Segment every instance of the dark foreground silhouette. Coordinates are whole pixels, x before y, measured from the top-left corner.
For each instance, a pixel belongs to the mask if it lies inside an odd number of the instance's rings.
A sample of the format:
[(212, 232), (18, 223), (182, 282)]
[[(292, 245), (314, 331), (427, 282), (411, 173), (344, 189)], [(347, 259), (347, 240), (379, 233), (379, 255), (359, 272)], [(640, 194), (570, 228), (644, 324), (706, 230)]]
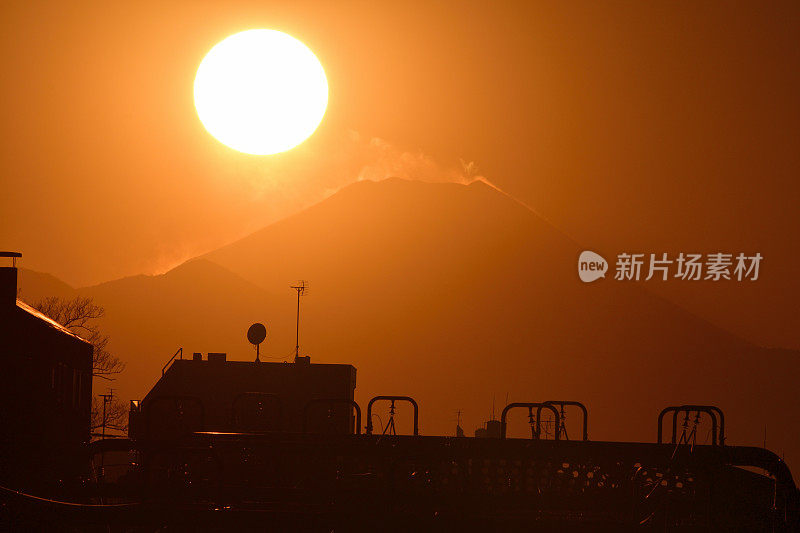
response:
[[(291, 363), (227, 361), (224, 354), (196, 355), (191, 359), (171, 360), (149, 395), (131, 406), (131, 438), (98, 440), (87, 448), (94, 476), (50, 490), (48, 498), (4, 488), (2, 492), (3, 526), (16, 530), (119, 531), (487, 531), (504, 530), (571, 531), (730, 531), (794, 531), (798, 526), (798, 492), (786, 464), (766, 449), (728, 445), (723, 412), (712, 406), (689, 405), (669, 407), (658, 418), (658, 443), (597, 442), (589, 440), (589, 412), (579, 401), (515, 402), (503, 408), (494, 438), (419, 436), (420, 404), (408, 396), (377, 396), (369, 402), (362, 421), (362, 409), (353, 399), (355, 369), (349, 365), (317, 365), (302, 357)], [(412, 408), (412, 435), (395, 435), (396, 404), (403, 402)], [(507, 438), (511, 412), (528, 415), (530, 439)], [(580, 414), (581, 425), (570, 429), (577, 440), (567, 440), (566, 410)], [(698, 427), (711, 422), (711, 445), (697, 445)]]

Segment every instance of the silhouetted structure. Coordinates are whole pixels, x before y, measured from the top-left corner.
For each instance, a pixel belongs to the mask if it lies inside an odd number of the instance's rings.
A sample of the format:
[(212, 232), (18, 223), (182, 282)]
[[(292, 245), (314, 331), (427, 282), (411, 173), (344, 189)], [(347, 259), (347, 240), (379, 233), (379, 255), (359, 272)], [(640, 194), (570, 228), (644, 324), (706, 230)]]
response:
[(484, 427), (478, 428), (475, 430), (474, 435), (477, 438), (500, 438), (501, 432), (501, 424), (499, 420), (492, 419), (484, 423)]
[(311, 364), (308, 357), (299, 357), (295, 363), (228, 361), (225, 353), (209, 353), (206, 360), (198, 352), (190, 359), (176, 359), (169, 364), (160, 379), (140, 403), (132, 402), (129, 423), (131, 439), (163, 440), (198, 431), (296, 432), (302, 431), (349, 434), (354, 432), (353, 401), (356, 382), (356, 368), (350, 365), (332, 364)]
[[(154, 529), (171, 524), (191, 530), (215, 530), (224, 528), (326, 531), (467, 531), (490, 530), (608, 531), (668, 530), (673, 531), (797, 531), (799, 495), (789, 470), (779, 457), (765, 449), (725, 445), (723, 413), (714, 406), (682, 405), (666, 408), (658, 418), (659, 428), (672, 413), (672, 443), (644, 443), (568, 440), (566, 432), (516, 439), (507, 437), (508, 414), (511, 409), (548, 410), (557, 428), (562, 420), (555, 402), (509, 403), (491, 427), (497, 438), (460, 438), (417, 435), (397, 435), (386, 430), (355, 435), (289, 431), (233, 432), (190, 432), (168, 442), (155, 439), (106, 441), (114, 450), (135, 452), (130, 476), (108, 488), (137, 498), (128, 511), (96, 513), (98, 523), (111, 517), (120, 522), (150, 524)], [(716, 437), (709, 446), (695, 443), (700, 416), (709, 416)], [(368, 401), (367, 420), (373, 403), (402, 400), (411, 402), (418, 420), (418, 404), (407, 396), (377, 396)], [(203, 361), (175, 362), (183, 367), (223, 364)], [(188, 402), (177, 418), (192, 417)], [(744, 466), (768, 472), (768, 476), (749, 471)], [(54, 510), (53, 517), (64, 516), (64, 510)], [(678, 425), (683, 418), (682, 433), (678, 439)]]
[[(0, 399), (0, 468), (4, 483), (18, 486), (47, 488), (78, 477), (85, 467), (85, 452), (83, 448), (90, 438), (92, 360), (93, 348), (91, 344), (23, 302), (17, 299), (17, 268), (0, 266)], [(22, 257), (17, 252), (0, 252), (0, 257)]]
[[(589, 441), (587, 407), (576, 401), (513, 402), (503, 407), (499, 420), (491, 419), (474, 438), (419, 436), (420, 404), (411, 396), (378, 395), (368, 400), (363, 434), (360, 408), (353, 399), (356, 369), (350, 365), (311, 364), (308, 357), (297, 357), (293, 363), (228, 361), (225, 353), (194, 354), (187, 360), (180, 349), (163, 367), (161, 378), (141, 403), (131, 402), (129, 439), (98, 440), (88, 446), (95, 457), (114, 457), (115, 472), (73, 494), (92, 505), (51, 501), (2, 489), (0, 503), (14, 512), (13, 524), (72, 524), (200, 531), (229, 530), (387, 531), (526, 530), (639, 530), (643, 526), (656, 530), (726, 531), (731, 529), (797, 531), (800, 524), (800, 495), (788, 468), (781, 458), (765, 449), (727, 444), (723, 411), (710, 405), (678, 405), (665, 408), (657, 419), (657, 443)], [(396, 434), (394, 420), (396, 401), (408, 402), (414, 411), (412, 435)], [(525, 439), (509, 438), (509, 411), (527, 411), (532, 436)], [(582, 432), (572, 441), (566, 429), (566, 407), (582, 411)], [(698, 444), (698, 427), (704, 418), (711, 421), (711, 444)], [(389, 420), (373, 428), (373, 408), (379, 404), (389, 408)], [(552, 423), (552, 433), (541, 429), (543, 412)], [(662, 426), (671, 421), (670, 442), (666, 442)], [(257, 345), (265, 336), (255, 333), (247, 338)], [(122, 503), (103, 504), (111, 496)]]

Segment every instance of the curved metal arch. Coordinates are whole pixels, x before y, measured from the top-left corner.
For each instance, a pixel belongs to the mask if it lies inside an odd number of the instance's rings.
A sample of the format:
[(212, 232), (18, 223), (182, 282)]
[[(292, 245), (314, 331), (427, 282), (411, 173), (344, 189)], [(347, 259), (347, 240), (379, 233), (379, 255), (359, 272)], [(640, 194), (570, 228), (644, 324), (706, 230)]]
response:
[[(549, 404), (562, 407), (569, 405), (578, 407), (582, 411), (583, 419), (583, 428), (582, 435), (583, 441), (588, 441), (588, 410), (584, 404), (578, 401), (562, 400), (550, 400), (542, 402), (544, 404)], [(539, 422), (542, 406), (537, 409), (537, 434), (540, 430), (540, 422)]]
[(679, 413), (684, 412), (688, 413), (693, 412), (704, 413), (708, 414), (712, 422), (712, 445), (716, 446), (719, 439), (719, 445), (724, 446), (726, 438), (725, 433), (724, 413), (719, 407), (711, 405), (702, 405), (686, 404), (677, 406), (670, 406), (663, 409), (658, 416), (657, 441), (659, 444), (663, 443), (663, 419), (668, 413), (672, 412), (672, 426), (671, 443), (675, 445), (677, 436), (677, 417)]
[(371, 435), (373, 430), (372, 419), (372, 408), (374, 403), (379, 400), (396, 401), (406, 401), (412, 404), (414, 412), (413, 419), (413, 436), (419, 436), (418, 419), (419, 410), (417, 402), (411, 396), (394, 396), (380, 395), (374, 397), (369, 401), (367, 409), (367, 417), (366, 434)]
[[(560, 423), (560, 415), (554, 405), (541, 402), (535, 403), (516, 402), (506, 405), (501, 414), (501, 433), (500, 438), (505, 440), (507, 429), (507, 414), (511, 409), (523, 407), (531, 409), (533, 408), (537, 408), (537, 413), (540, 408), (550, 409), (553, 412), (557, 427)], [(559, 440), (558, 432), (556, 431), (555, 440)]]

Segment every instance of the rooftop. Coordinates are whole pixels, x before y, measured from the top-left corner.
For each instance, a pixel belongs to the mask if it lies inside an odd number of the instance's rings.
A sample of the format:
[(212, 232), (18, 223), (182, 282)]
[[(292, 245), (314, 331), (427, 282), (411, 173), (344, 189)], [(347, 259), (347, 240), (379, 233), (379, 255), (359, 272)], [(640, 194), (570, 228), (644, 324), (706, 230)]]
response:
[(44, 322), (52, 328), (77, 339), (85, 343), (90, 344), (89, 342), (62, 325), (42, 313), (21, 300), (17, 299), (16, 302), (16, 306), (21, 310)]

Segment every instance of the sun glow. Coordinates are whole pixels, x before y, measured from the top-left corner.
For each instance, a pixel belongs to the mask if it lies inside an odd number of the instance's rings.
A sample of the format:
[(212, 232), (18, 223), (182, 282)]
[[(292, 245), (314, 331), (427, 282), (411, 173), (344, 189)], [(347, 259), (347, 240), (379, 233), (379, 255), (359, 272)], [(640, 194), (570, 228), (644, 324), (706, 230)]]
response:
[(273, 30), (258, 29), (241, 32), (224, 39), (210, 50), (198, 68), (194, 84), (194, 98), (198, 116), (208, 132), (225, 145), (242, 152), (260, 155), (274, 154), (288, 150), (300, 144), (314, 132), (323, 118), (328, 103), (328, 85), (324, 70), (316, 56), (303, 43), (284, 33)]

